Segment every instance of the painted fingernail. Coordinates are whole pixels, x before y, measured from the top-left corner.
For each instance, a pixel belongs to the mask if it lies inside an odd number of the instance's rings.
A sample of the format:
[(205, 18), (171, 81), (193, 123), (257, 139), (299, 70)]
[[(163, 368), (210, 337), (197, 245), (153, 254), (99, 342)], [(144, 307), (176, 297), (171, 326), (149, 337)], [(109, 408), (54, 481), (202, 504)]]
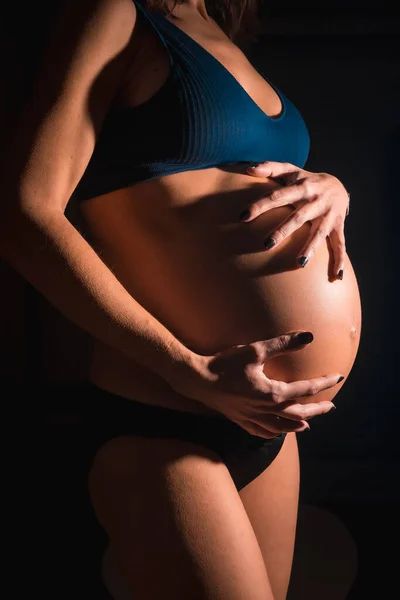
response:
[(276, 241), (273, 238), (269, 238), (264, 241), (264, 246), (267, 251), (276, 245)]
[(344, 380), (344, 376), (340, 376), (338, 380), (337, 379), (337, 383), (338, 383)]
[(244, 221), (248, 219), (250, 216), (251, 215), (250, 210), (246, 209), (240, 214), (239, 219), (240, 221)]
[(313, 334), (310, 332), (300, 332), (296, 337), (296, 339), (300, 345), (308, 344), (312, 342), (314, 338)]
[(301, 267), (305, 267), (308, 261), (308, 257), (306, 256), (302, 256), (298, 258), (298, 262)]
[(338, 275), (338, 279), (343, 280), (343, 269), (342, 269), (340, 270), (339, 271), (337, 277)]

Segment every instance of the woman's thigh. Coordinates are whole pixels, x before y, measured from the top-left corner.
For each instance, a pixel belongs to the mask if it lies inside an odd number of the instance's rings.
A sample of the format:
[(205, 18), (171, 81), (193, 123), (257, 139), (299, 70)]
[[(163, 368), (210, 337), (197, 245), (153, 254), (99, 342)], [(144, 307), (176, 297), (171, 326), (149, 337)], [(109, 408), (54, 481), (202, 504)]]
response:
[(245, 509), (227, 468), (217, 455), (204, 447), (181, 440), (130, 436), (117, 438), (105, 444), (97, 454), (89, 476), (89, 489), (93, 505), (98, 519), (110, 538), (110, 544), (120, 575), (133, 597), (142, 600), (184, 600), (274, 600), (260, 547)]
[(300, 474), (299, 469), (299, 459), (297, 442), (295, 433), (288, 433), (283, 446), (278, 455), (265, 471), (239, 492), (242, 501), (256, 536), (261, 549), (273, 594), (274, 600), (285, 600), (288, 588), (293, 558), (298, 508)]

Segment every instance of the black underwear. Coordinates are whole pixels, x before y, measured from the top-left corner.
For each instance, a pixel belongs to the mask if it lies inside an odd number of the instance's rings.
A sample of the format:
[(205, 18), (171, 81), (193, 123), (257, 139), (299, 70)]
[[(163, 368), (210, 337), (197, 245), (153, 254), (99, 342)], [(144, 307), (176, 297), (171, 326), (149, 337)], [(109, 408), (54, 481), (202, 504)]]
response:
[(187, 441), (201, 445), (217, 453), (227, 466), (237, 490), (242, 489), (264, 471), (277, 456), (284, 442), (285, 433), (270, 439), (266, 439), (252, 435), (233, 422), (222, 416), (196, 414), (147, 404), (119, 396), (104, 390), (92, 384), (88, 384), (84, 389), (80, 404), (82, 412), (85, 435), (90, 447), (89, 460), (92, 461), (98, 449), (106, 442), (115, 437), (126, 435), (134, 435), (151, 438), (174, 438)]

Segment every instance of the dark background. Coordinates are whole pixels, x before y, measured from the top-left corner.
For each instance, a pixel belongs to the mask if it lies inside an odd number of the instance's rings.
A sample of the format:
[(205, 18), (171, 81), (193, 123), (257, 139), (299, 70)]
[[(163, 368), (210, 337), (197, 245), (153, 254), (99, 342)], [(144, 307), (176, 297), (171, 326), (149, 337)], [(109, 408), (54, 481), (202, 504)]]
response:
[[(314, 423), (309, 434), (298, 436), (302, 465), (301, 503), (326, 509), (344, 522), (356, 543), (359, 555), (358, 575), (347, 600), (373, 596), (379, 598), (396, 596), (394, 560), (397, 551), (399, 518), (399, 456), (397, 430), (400, 414), (397, 388), (398, 354), (395, 336), (398, 314), (395, 290), (395, 275), (398, 263), (397, 236), (400, 121), (399, 19), (386, 3), (351, 1), (304, 2), (289, 1), (276, 6), (265, 4), (262, 10), (264, 29), (259, 41), (247, 52), (252, 62), (295, 103), (304, 117), (311, 135), (311, 149), (306, 169), (336, 174), (351, 193), (351, 209), (346, 226), (347, 249), (358, 278), (363, 308), (363, 326), (359, 352), (351, 374), (336, 400), (338, 410)], [(1, 285), (1, 351), (0, 372), (6, 445), (5, 484), (10, 530), (9, 552), (19, 566), (19, 575), (13, 577), (14, 590), (25, 585), (27, 577), (45, 598), (103, 598), (104, 593), (95, 574), (105, 541), (86, 503), (84, 470), (85, 436), (79, 418), (79, 384), (85, 379), (87, 336), (68, 322), (6, 265), (0, 264)], [(11, 135), (13, 122), (27, 95), (34, 70), (51, 20), (59, 5), (59, 0), (48, 6), (41, 2), (18, 8), (2, 26), (3, 78), (8, 92), (1, 99), (3, 142)]]

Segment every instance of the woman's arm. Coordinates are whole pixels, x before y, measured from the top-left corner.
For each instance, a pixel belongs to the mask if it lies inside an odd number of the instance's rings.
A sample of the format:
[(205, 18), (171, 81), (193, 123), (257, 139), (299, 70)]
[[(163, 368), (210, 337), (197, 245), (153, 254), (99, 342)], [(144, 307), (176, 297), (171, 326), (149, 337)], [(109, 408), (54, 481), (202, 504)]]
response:
[(102, 122), (128, 66), (136, 20), (136, 8), (131, 0), (85, 0), (81, 2), (66, 2), (53, 30), (31, 97), (22, 114), (7, 159), (3, 164), (2, 189), (4, 195), (0, 204), (0, 255), (68, 318), (94, 336), (162, 375), (189, 352), (177, 339), (135, 301), (66, 217), (65, 208), (91, 157)]
[(90, 159), (105, 116), (126, 71), (131, 55), (136, 19), (135, 4), (129, 0), (75, 0), (65, 2), (52, 33), (32, 95), (24, 110), (6, 160), (2, 164), (2, 200), (0, 204), (0, 255), (68, 318), (88, 332), (164, 378), (182, 395), (199, 401), (221, 412), (251, 433), (271, 437), (283, 431), (299, 431), (309, 427), (304, 419), (326, 412), (333, 406), (325, 402), (294, 403), (286, 401), (309, 395), (336, 385), (339, 374), (288, 384), (267, 379), (262, 368), (264, 362), (275, 355), (302, 347), (312, 339), (294, 333), (230, 349), (218, 355), (205, 357), (192, 352), (182, 344), (159, 322), (135, 301), (65, 215), (65, 209)]

